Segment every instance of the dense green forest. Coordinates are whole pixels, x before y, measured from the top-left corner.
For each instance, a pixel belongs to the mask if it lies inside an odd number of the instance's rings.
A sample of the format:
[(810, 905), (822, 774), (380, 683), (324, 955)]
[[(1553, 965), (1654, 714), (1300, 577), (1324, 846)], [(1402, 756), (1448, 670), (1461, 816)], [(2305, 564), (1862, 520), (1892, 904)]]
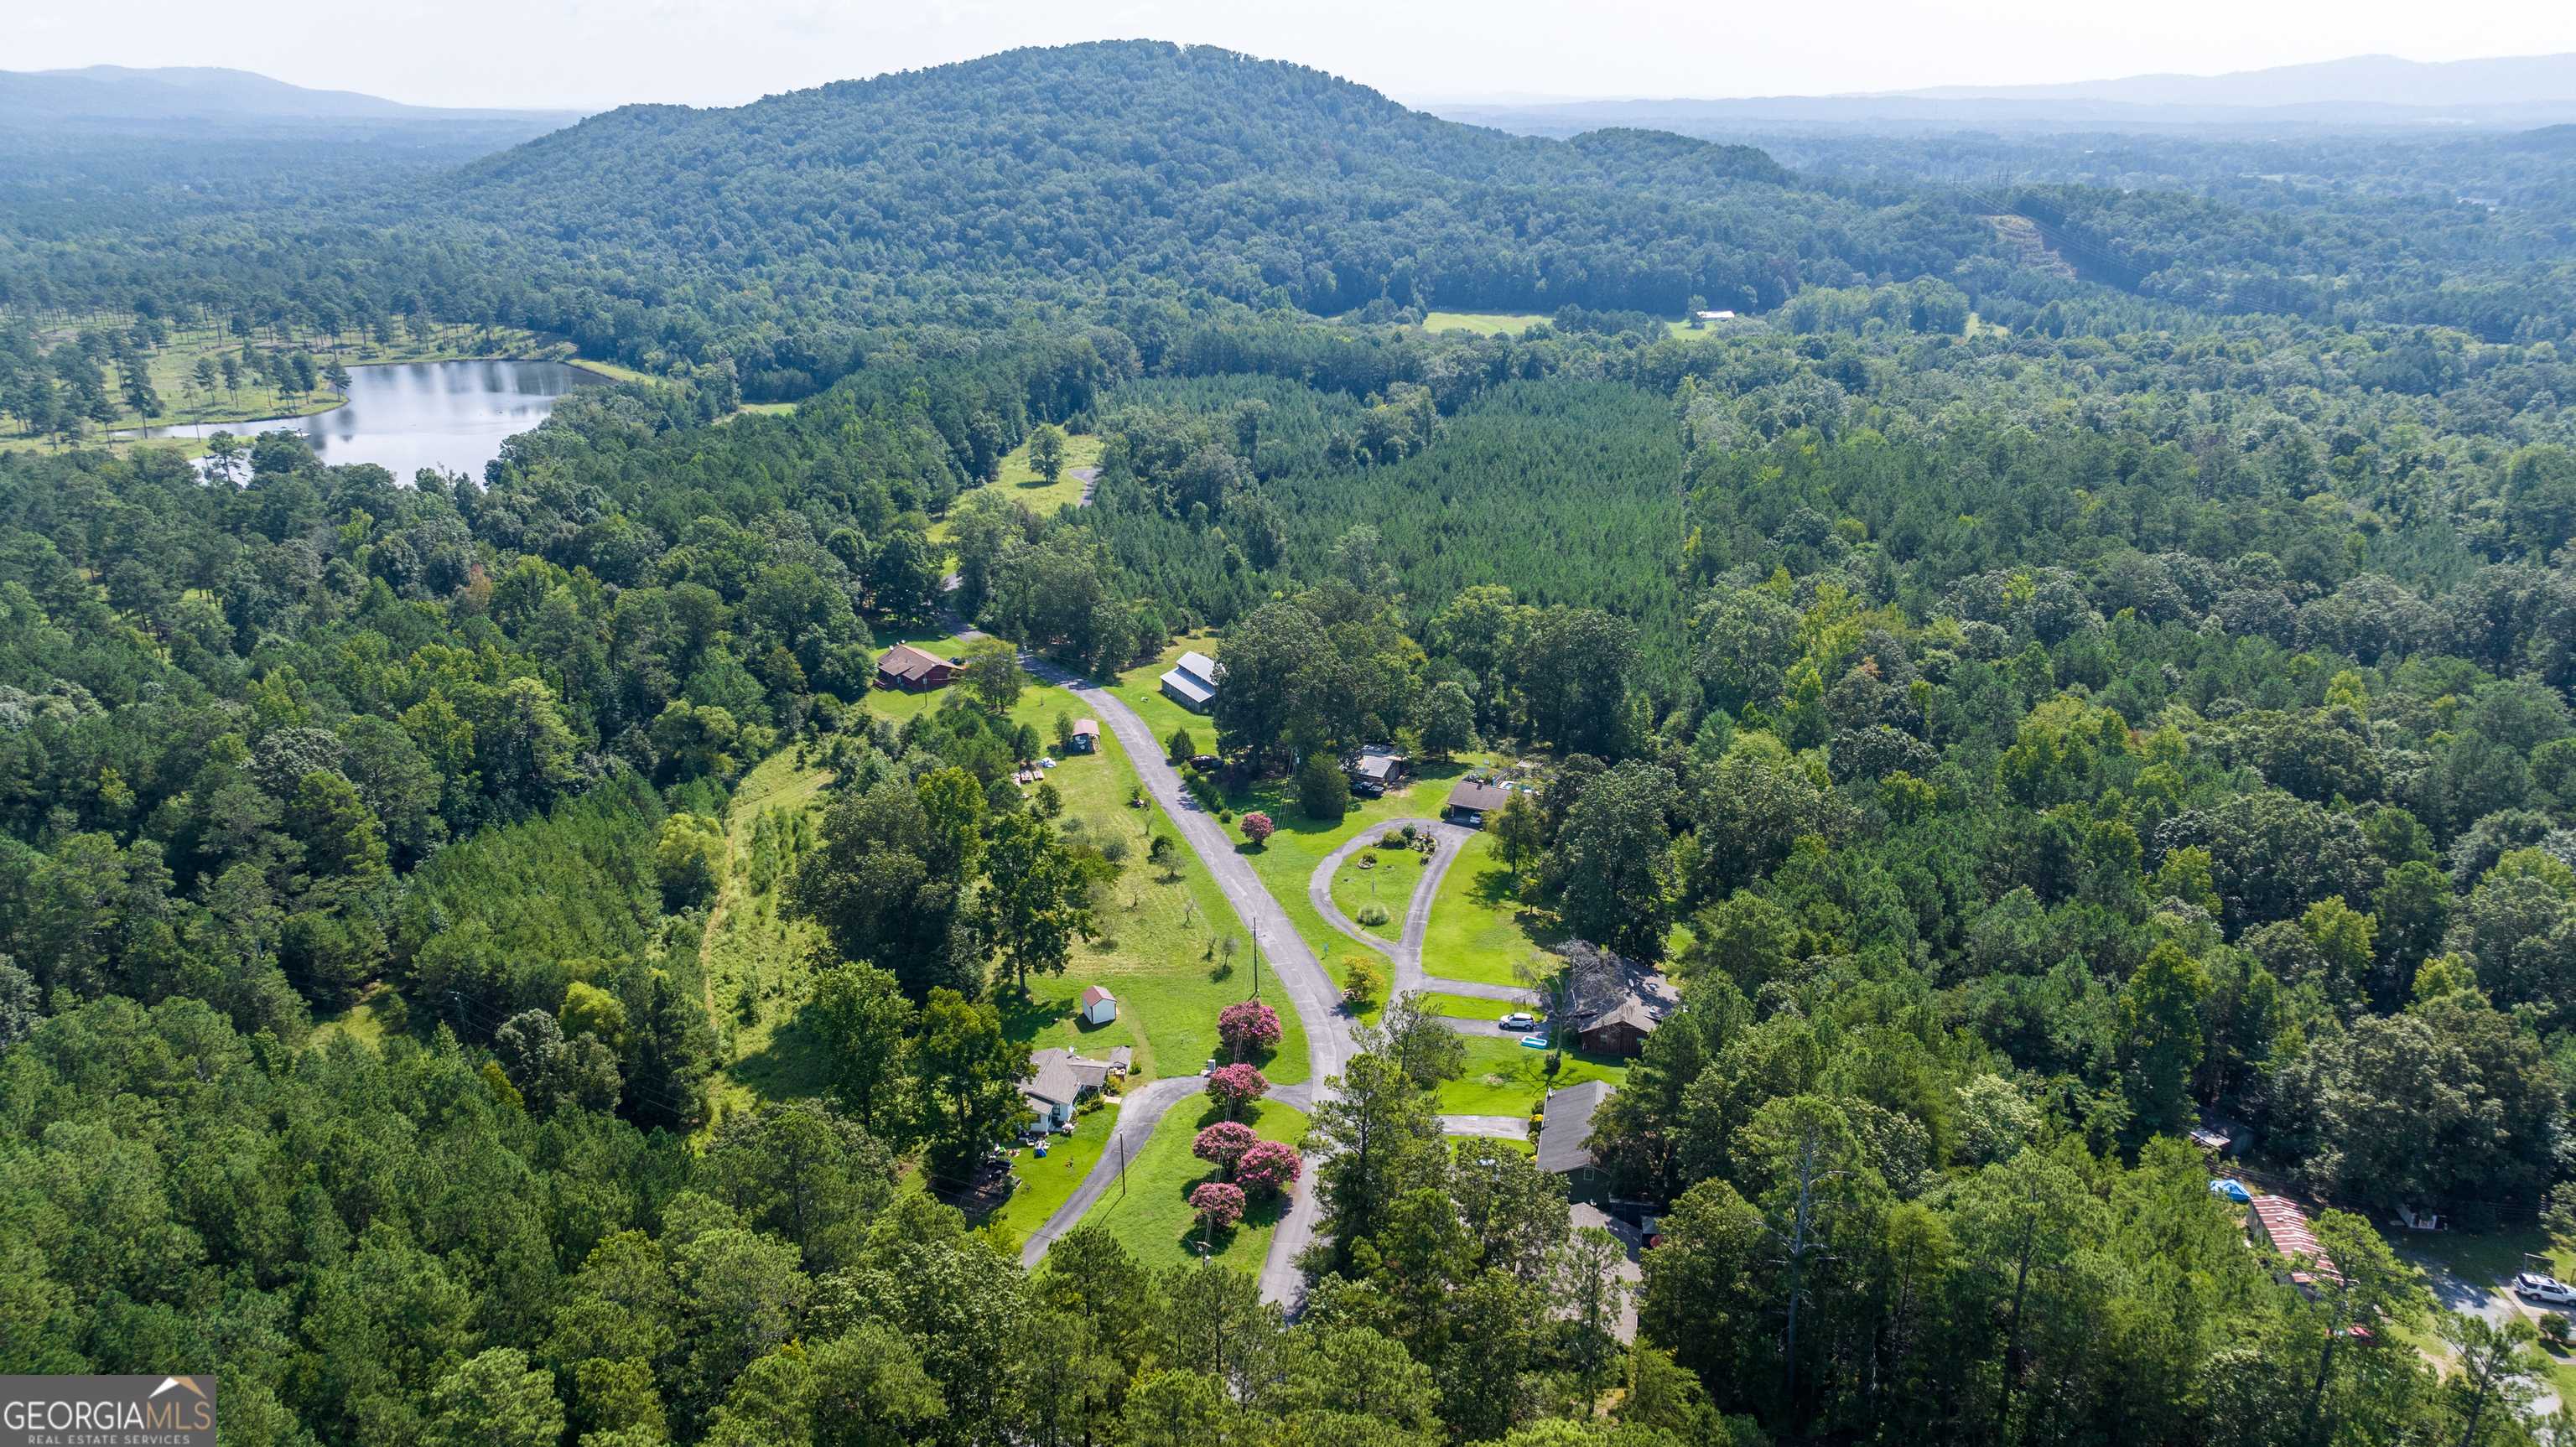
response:
[[(1540, 142), (1448, 125), (1302, 68), (1142, 43), (1017, 53), (710, 111), (635, 106), (482, 159), (440, 150), (390, 172), (272, 152), (64, 136), (0, 151), (0, 411), (64, 443), (122, 401), (173, 324), (210, 321), (291, 371), (301, 343), (425, 319), (546, 331), (656, 375), (574, 394), (473, 476), (328, 465), (283, 432), (214, 456), (53, 444), (0, 457), (0, 1368), (219, 1373), (228, 1443), (1244, 1443), (1295, 1446), (2563, 1442), (2576, 1370), (2462, 1273), (2576, 1244), (2576, 449), (2566, 182), (2547, 137), (1777, 137), (1770, 151), (1631, 131)], [(1103, 839), (1022, 762), (1067, 746), (1013, 713), (1032, 683), (1011, 644), (1103, 681), (1196, 646), (1223, 669), (1214, 713), (1171, 749), (1223, 824), (1336, 828), (1353, 802), (1332, 761), (1365, 745), (1532, 768), (1490, 827), (1501, 888), (1558, 932), (1666, 970), (1681, 996), (1591, 1127), (1607, 1190), (1657, 1218), (1624, 1327), (1616, 1238), (1575, 1228), (1567, 1181), (1488, 1139), (1445, 1140), (1439, 1096), (1468, 1073), (1464, 1040), (1418, 1000), (1378, 1001), (1286, 1156), (1321, 1215), (1290, 1315), (1234, 1257), (1175, 1267), (1092, 1221), (1035, 1260), (990, 1213), (994, 1162), (1023, 1124), (1032, 994), (1190, 846), (1160, 829)], [(729, 1077), (746, 1016), (706, 967), (740, 870), (800, 933), (788, 1073)], [(2314, 1203), (2320, 1253), (2297, 1283), (2218, 1195), (2192, 1129), (2220, 1130), (2249, 1181)], [(1097, 440), (1090, 505), (1032, 512), (1004, 476)], [(871, 689), (880, 651), (899, 638), (966, 660), (936, 698)], [(811, 813), (748, 816), (735, 791), (764, 762), (812, 780)], [(1432, 307), (1528, 313), (1483, 333), (1429, 330)], [(1261, 1149), (1221, 1102), (1198, 1143)], [(2440, 1239), (2385, 1230), (2402, 1208), (2453, 1222)]]
[[(270, 176), (248, 151), (215, 170), (186, 150), (160, 162), (113, 137), (90, 149), (52, 138), (0, 153), (0, 182), (27, 200), (0, 217), (0, 306), (20, 312), (148, 305), (163, 314), (368, 320), (417, 312), (563, 334), (592, 356), (670, 372), (723, 359), (753, 399), (798, 398), (862, 366), (883, 328), (990, 327), (1015, 316), (1114, 309), (1148, 361), (1203, 301), (1333, 313), (1435, 307), (1553, 312), (1564, 306), (1677, 315), (1688, 305), (1767, 311), (1801, 288), (1950, 278), (1979, 306), (2049, 299), (2048, 271), (2021, 267), (1991, 217), (2028, 216), (2088, 279), (2211, 314), (2278, 314), (2455, 325), (2492, 340), (2561, 335), (2570, 194), (2542, 151), (2503, 136), (2410, 145), (2384, 171), (2347, 145), (2330, 162), (2157, 155), (2138, 176), (2091, 155), (2075, 190), (2047, 183), (2064, 165), (2015, 165), (2033, 183), (1998, 185), (1991, 170), (1898, 161), (1789, 171), (1760, 149), (1629, 130), (1532, 140), (1438, 122), (1320, 73), (1216, 51), (1139, 42), (1029, 51), (776, 97), (733, 112), (630, 106), (452, 171), (387, 185), (347, 175), (345, 150)], [(2307, 177), (2319, 165), (2403, 180), (2380, 187)], [(74, 175), (124, 177), (104, 192), (64, 180), (66, 147)], [(2217, 184), (2256, 163), (2280, 182)]]

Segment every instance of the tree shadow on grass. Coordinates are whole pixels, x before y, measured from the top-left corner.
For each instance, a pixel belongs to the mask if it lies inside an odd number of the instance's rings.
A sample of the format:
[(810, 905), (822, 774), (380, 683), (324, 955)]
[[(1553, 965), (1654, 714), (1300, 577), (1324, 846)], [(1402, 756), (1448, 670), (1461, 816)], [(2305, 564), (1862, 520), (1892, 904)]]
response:
[(1014, 988), (997, 989), (992, 996), (1006, 1039), (1024, 1043), (1048, 1028), (1075, 1015), (1078, 993), (1067, 988), (1059, 992), (1048, 988), (1048, 983), (1035, 983), (1026, 995)]
[(825, 1049), (808, 1025), (802, 1008), (797, 1015), (780, 1024), (759, 1049), (734, 1062), (729, 1071), (733, 1078), (766, 1100), (823, 1094), (830, 1081)]
[[(1210, 1232), (1192, 1216), (1185, 1229), (1174, 1239), (1181, 1249), (1194, 1256), (1201, 1254), (1202, 1243), (1206, 1243), (1205, 1256), (1212, 1258), (1225, 1256), (1245, 1232), (1275, 1227), (1287, 1212), (1295, 1187), (1285, 1191), (1247, 1191), (1246, 1211), (1239, 1223)], [(1185, 1204), (1193, 1191), (1202, 1185), (1223, 1180), (1223, 1173), (1213, 1167), (1181, 1184), (1177, 1197)]]

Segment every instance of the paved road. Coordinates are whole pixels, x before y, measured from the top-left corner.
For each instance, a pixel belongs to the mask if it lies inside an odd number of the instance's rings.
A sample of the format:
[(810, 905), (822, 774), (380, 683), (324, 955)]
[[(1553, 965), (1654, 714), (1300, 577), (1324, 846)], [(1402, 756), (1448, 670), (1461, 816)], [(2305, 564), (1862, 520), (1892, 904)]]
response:
[[(1354, 1050), (1350, 1018), (1339, 1009), (1339, 991), (1218, 822), (1201, 808), (1163, 758), (1162, 749), (1143, 720), (1115, 696), (1043, 658), (1022, 651), (1023, 665), (1040, 681), (1073, 692), (1116, 737), (1144, 787), (1171, 818), (1182, 839), (1208, 868), (1220, 889), (1262, 949), (1269, 979), (1298, 1015), (1308, 1043), (1310, 1083), (1303, 1095), (1307, 1108), (1330, 1095), (1329, 1080), (1339, 1076)], [(1321, 1212), (1316, 1191), (1309, 1185), (1296, 1191), (1275, 1232), (1261, 1275), (1263, 1297), (1294, 1312), (1302, 1306), (1304, 1280), (1294, 1261), (1314, 1239)], [(953, 635), (966, 642), (984, 636), (952, 616), (948, 621)]]
[(1159, 1078), (1126, 1095), (1117, 1112), (1117, 1120), (1097, 1162), (1071, 1196), (1025, 1242), (1022, 1257), (1024, 1267), (1034, 1267), (1053, 1241), (1074, 1227), (1117, 1179), (1121, 1162), (1140, 1153), (1164, 1115), (1175, 1104), (1204, 1090), (1205, 1076)]
[[(1375, 844), (1379, 833), (1365, 831), (1336, 849), (1320, 862), (1308, 881), (1309, 903), (1339, 932), (1389, 958), (1395, 967), (1394, 989), (1398, 992), (1433, 991), (1476, 998), (1533, 1003), (1534, 993), (1517, 987), (1431, 977), (1422, 968), (1422, 950), (1429, 920), (1441, 883), (1475, 831), (1437, 821), (1420, 821), (1416, 827), (1426, 830), (1437, 843), (1408, 904), (1400, 940), (1392, 943), (1363, 929), (1340, 911), (1330, 895), (1333, 875), (1350, 856)], [(1500, 1034), (1490, 1023), (1451, 1019), (1452, 1026), (1466, 1033)]]
[(1082, 484), (1080, 492), (1078, 505), (1087, 506), (1091, 504), (1101, 470), (1096, 466), (1070, 468), (1068, 473)]
[(1641, 1252), (1644, 1248), (1641, 1232), (1629, 1223), (1608, 1215), (1595, 1206), (1578, 1203), (1571, 1208), (1571, 1225), (1577, 1232), (1588, 1228), (1606, 1230), (1619, 1240), (1625, 1249), (1625, 1257), (1612, 1272), (1619, 1288), (1620, 1311), (1614, 1333), (1623, 1344), (1634, 1344), (1638, 1322), (1638, 1296), (1642, 1288)]
[(1444, 1115), (1439, 1117), (1444, 1134), (1455, 1136), (1467, 1136), (1524, 1140), (1528, 1138), (1528, 1123), (1523, 1117), (1504, 1115)]
[[(2397, 1255), (2421, 1271), (2440, 1309), (2481, 1317), (2501, 1327), (2519, 1315), (2535, 1322), (2556, 1309), (2520, 1300), (2506, 1285), (2489, 1285), (2467, 1278), (2436, 1256), (2398, 1246)], [(2546, 1375), (2534, 1380), (2537, 1393), (2526, 1412), (2526, 1420), (2544, 1420), (2556, 1412), (2561, 1399)], [(2447, 1347), (2433, 1348), (2437, 1361), (2448, 1362), (2451, 1358)]]

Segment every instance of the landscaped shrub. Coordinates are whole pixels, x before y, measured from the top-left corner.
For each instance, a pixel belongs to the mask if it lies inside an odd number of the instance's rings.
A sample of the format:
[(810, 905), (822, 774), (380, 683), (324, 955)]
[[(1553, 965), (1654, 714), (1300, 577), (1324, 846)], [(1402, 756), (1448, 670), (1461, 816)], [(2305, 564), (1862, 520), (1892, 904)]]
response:
[(1390, 828), (1381, 833), (1378, 843), (1380, 847), (1388, 849), (1399, 849), (1407, 847), (1407, 837), (1405, 833), (1394, 828)]
[(1267, 1004), (1247, 1000), (1225, 1007), (1220, 1013), (1218, 1024), (1220, 1037), (1238, 1061), (1248, 1054), (1264, 1052), (1276, 1046), (1282, 1036), (1282, 1026), (1277, 1012)]
[(1326, 822), (1339, 822), (1349, 811), (1351, 795), (1346, 777), (1334, 761), (1324, 752), (1318, 751), (1309, 754), (1299, 769), (1296, 780), (1300, 811), (1309, 818)]
[(1246, 1195), (1240, 1187), (1222, 1182), (1206, 1182), (1192, 1190), (1189, 1201), (1201, 1225), (1211, 1232), (1231, 1228), (1242, 1219), (1246, 1205)]
[(1302, 1174), (1302, 1159), (1295, 1147), (1275, 1141), (1256, 1141), (1240, 1155), (1233, 1171), (1235, 1182), (1250, 1192), (1282, 1192)]
[(1266, 1095), (1269, 1087), (1265, 1076), (1254, 1066), (1247, 1064), (1232, 1064), (1220, 1068), (1211, 1074), (1205, 1092), (1229, 1120), (1237, 1117), (1252, 1103)]
[(1373, 927), (1385, 924), (1390, 919), (1390, 913), (1383, 905), (1373, 902), (1359, 907), (1355, 917), (1358, 923), (1364, 926)]
[(1375, 958), (1364, 955), (1349, 955), (1342, 959), (1343, 1002), (1354, 1009), (1364, 1009), (1380, 999), (1386, 987), (1384, 971)]
[(1246, 839), (1255, 846), (1261, 846), (1275, 830), (1274, 821), (1263, 811), (1252, 811), (1244, 814), (1241, 819), (1241, 829)]
[(1194, 1156), (1216, 1166), (1230, 1176), (1249, 1150), (1258, 1143), (1252, 1128), (1236, 1121), (1223, 1121), (1203, 1128), (1196, 1137), (1192, 1148)]

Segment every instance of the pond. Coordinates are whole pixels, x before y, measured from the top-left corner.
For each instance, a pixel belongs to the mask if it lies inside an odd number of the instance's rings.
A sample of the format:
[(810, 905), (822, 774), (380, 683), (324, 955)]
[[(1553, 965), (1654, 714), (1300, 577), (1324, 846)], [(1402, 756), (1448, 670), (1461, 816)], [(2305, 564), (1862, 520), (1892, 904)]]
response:
[(347, 403), (311, 417), (155, 427), (124, 435), (201, 437), (225, 430), (245, 440), (267, 431), (288, 430), (303, 433), (325, 464), (377, 463), (407, 484), (418, 469), (430, 466), (480, 477), (507, 437), (535, 428), (550, 412), (556, 399), (577, 386), (604, 382), (603, 376), (555, 361), (481, 360), (353, 366)]

